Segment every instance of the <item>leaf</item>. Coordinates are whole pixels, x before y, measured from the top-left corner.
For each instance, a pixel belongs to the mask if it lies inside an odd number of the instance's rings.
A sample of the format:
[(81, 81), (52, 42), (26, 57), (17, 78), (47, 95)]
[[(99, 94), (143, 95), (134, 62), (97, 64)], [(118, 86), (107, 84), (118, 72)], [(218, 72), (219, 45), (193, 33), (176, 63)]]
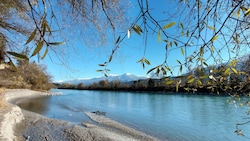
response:
[(158, 42), (162, 41), (161, 40), (161, 33), (159, 29), (158, 34)]
[(211, 46), (211, 52), (214, 53), (214, 48), (215, 47)]
[(200, 52), (200, 56), (202, 56), (204, 52), (204, 47), (201, 47), (200, 50), (199, 54)]
[(152, 68), (145, 74), (148, 74), (157, 68)]
[(50, 42), (47, 44), (51, 45), (55, 45), (56, 46), (65, 44), (65, 42)]
[(157, 76), (160, 72), (160, 71), (159, 67), (157, 67), (156, 72)]
[(50, 27), (47, 22), (46, 20), (45, 24), (45, 28), (47, 28), (50, 34), (52, 33)]
[(224, 73), (226, 75), (228, 75), (230, 72), (230, 68), (227, 68)]
[(176, 24), (176, 22), (172, 22), (168, 24), (164, 26), (163, 25), (163, 29), (166, 29), (171, 27)]
[(145, 57), (144, 59), (144, 62), (148, 65), (150, 65), (149, 59), (148, 61)]
[(103, 72), (103, 70), (95, 70), (98, 72)]
[(181, 35), (184, 36), (184, 30), (182, 30)]
[(250, 13), (250, 7), (245, 13), (244, 15), (245, 17), (249, 15)]
[(120, 40), (120, 36), (119, 35), (118, 39), (117, 39), (115, 44), (118, 44)]
[(237, 63), (237, 60), (235, 59), (231, 61), (229, 65), (231, 67), (235, 67)]
[(180, 71), (181, 73), (183, 68), (181, 64), (180, 69)]
[(246, 7), (242, 6), (240, 7), (243, 11), (247, 11), (248, 9)]
[(44, 53), (44, 54), (41, 59), (44, 59), (46, 56), (48, 52), (48, 47), (46, 47), (46, 49)]
[(181, 66), (181, 62), (179, 60), (175, 60), (180, 64)]
[(31, 42), (34, 38), (36, 34), (37, 29), (35, 29), (31, 34), (27, 41), (26, 41), (25, 45)]
[(216, 28), (211, 26), (207, 26), (208, 28), (215, 31), (216, 29)]
[(198, 79), (197, 82), (199, 86), (203, 86), (202, 82), (200, 82), (202, 81)]
[(41, 26), (42, 34), (41, 36), (43, 37), (45, 35), (46, 29), (46, 24), (47, 22), (45, 18), (44, 17), (43, 22)]
[(190, 81), (189, 79), (187, 83), (191, 83), (194, 82), (195, 78), (191, 78)]
[(202, 63), (207, 67), (208, 67), (208, 64), (205, 62)]
[(41, 49), (43, 46), (44, 42), (43, 41), (39, 41), (41, 42), (38, 42), (37, 46), (33, 52), (31, 56), (31, 57), (36, 55)]
[(169, 85), (173, 83), (174, 82), (176, 81), (173, 80), (170, 80), (166, 81), (166, 84)]
[(166, 76), (166, 70), (162, 67), (161, 66), (161, 70), (164, 76), (165, 74)]
[(143, 62), (143, 59), (141, 59), (137, 61), (137, 63), (142, 62)]
[(239, 44), (238, 36), (232, 36), (234, 41), (235, 41), (236, 44)]
[(127, 37), (130, 38), (130, 30), (128, 30), (127, 33)]
[(177, 45), (178, 47), (178, 43), (175, 41), (173, 41), (176, 47)]
[(218, 38), (217, 34), (216, 36), (212, 36), (214, 37), (210, 40), (213, 42)]
[(183, 23), (180, 23), (181, 28), (184, 29), (184, 27)]
[(6, 52), (9, 54), (15, 57), (20, 60), (29, 60), (29, 58), (25, 55), (14, 52)]
[(142, 31), (142, 28), (141, 30), (140, 26), (136, 25), (131, 28), (134, 30), (139, 36)]
[(97, 64), (100, 66), (105, 66), (105, 64)]
[(172, 47), (172, 41), (170, 42), (166, 45), (166, 49), (170, 47)]
[(238, 9), (237, 13), (237, 17), (240, 18), (240, 9)]
[(186, 35), (188, 38), (189, 36), (189, 30), (187, 30)]
[(234, 73), (237, 74), (238, 74), (238, 72), (235, 68), (231, 68)]
[(17, 72), (18, 72), (18, 70), (14, 63), (11, 61), (9, 62), (11, 67)]
[(182, 47), (181, 49), (180, 47), (182, 55), (184, 55), (184, 51)]

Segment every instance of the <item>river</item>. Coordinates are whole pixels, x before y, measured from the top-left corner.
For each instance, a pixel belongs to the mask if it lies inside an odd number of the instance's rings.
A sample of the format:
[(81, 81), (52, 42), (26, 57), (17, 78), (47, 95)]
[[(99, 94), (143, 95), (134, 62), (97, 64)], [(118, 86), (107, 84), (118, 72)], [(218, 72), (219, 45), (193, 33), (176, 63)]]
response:
[[(236, 123), (240, 123), (249, 120), (249, 116), (245, 113), (249, 110), (247, 106), (240, 107), (239, 105), (240, 101), (233, 102), (233, 98), (225, 96), (193, 95), (189, 94), (164, 93), (150, 92), (127, 92), (105, 91), (89, 91), (85, 90), (81, 91), (73, 90), (55, 90), (54, 91), (63, 93), (63, 95), (55, 96), (51, 96), (32, 99), (28, 99), (20, 103), (19, 106), (25, 109), (42, 114), (47, 117), (70, 121), (77, 124), (91, 120), (83, 113), (86, 111), (101, 111), (106, 112), (106, 116), (119, 122), (162, 140), (181, 141), (192, 141), (196, 140), (209, 141), (237, 141), (250, 141), (247, 137), (238, 136), (234, 131), (236, 130)], [(250, 127), (249, 124), (240, 127), (244, 134), (250, 136)]]

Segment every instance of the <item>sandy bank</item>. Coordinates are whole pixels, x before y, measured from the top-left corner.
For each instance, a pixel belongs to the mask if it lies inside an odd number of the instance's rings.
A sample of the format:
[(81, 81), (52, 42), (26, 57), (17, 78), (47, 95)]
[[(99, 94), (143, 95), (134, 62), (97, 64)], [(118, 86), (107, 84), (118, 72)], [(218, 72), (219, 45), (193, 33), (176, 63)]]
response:
[(68, 140), (75, 141), (114, 141), (147, 140), (149, 141), (158, 139), (145, 135), (145, 134), (125, 126), (117, 122), (102, 116), (91, 113), (86, 113), (92, 120), (101, 124), (103, 126), (98, 126), (92, 123), (91, 121), (87, 123), (83, 123), (83, 126), (76, 125), (69, 122), (55, 119), (47, 118), (38, 114), (20, 109), (18, 106), (11, 104), (12, 103), (16, 104), (20, 100), (24, 98), (34, 97), (41, 96), (46, 96), (50, 93), (44, 93), (28, 90), (8, 90), (5, 95), (6, 100), (9, 102), (2, 108), (0, 113), (1, 117), (0, 132), (0, 141), (20, 140), (39, 141), (70, 141)]

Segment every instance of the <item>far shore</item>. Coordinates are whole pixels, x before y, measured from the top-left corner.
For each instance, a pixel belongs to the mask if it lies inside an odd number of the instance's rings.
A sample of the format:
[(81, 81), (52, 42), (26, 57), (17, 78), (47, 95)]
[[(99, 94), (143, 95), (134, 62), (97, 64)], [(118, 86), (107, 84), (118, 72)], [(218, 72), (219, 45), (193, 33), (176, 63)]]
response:
[[(26, 89), (7, 89), (4, 96), (7, 102), (1, 107), (0, 116), (0, 140), (7, 141), (17, 141), (22, 140), (33, 141), (59, 141), (57, 140), (64, 141), (74, 140), (81, 141), (117, 141), (134, 141), (138, 140), (151, 141), (155, 141), (159, 139), (154, 138), (136, 130), (123, 125), (104, 116), (88, 112), (84, 113), (87, 115), (93, 120), (89, 122), (82, 123), (82, 126), (73, 124), (69, 122), (56, 119), (48, 118), (33, 112), (27, 111), (22, 109), (16, 105), (20, 100), (29, 98), (45, 96), (54, 95), (54, 93), (39, 92)], [(98, 122), (101, 126), (91, 123), (93, 122)]]

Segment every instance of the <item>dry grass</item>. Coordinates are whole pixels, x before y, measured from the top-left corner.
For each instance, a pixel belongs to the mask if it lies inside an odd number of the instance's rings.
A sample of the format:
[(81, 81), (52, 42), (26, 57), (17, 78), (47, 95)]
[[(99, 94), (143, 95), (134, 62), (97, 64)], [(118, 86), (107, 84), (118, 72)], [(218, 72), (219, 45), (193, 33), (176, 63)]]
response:
[(5, 101), (4, 97), (5, 93), (5, 89), (4, 88), (0, 88), (0, 108), (4, 106), (5, 105)]

